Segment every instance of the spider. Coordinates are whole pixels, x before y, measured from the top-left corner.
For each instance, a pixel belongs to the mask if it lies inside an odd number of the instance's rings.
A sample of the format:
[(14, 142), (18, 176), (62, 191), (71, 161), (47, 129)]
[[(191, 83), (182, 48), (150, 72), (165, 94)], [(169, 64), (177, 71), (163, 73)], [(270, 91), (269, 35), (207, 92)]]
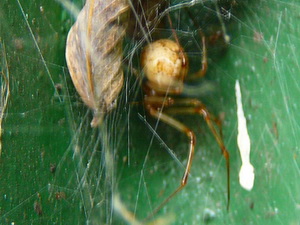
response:
[[(217, 142), (226, 161), (227, 175), (227, 208), (228, 210), (230, 199), (230, 178), (229, 153), (224, 145), (222, 137), (221, 124), (219, 120), (209, 112), (202, 102), (193, 98), (177, 98), (183, 93), (183, 85), (188, 73), (188, 59), (175, 34), (175, 41), (168, 39), (161, 39), (149, 44), (142, 50), (141, 57), (141, 63), (146, 80), (143, 85), (144, 93), (145, 93), (143, 103), (148, 113), (152, 116), (185, 134), (189, 140), (188, 159), (183, 176), (179, 185), (158, 207), (153, 214), (157, 212), (172, 198), (186, 186), (192, 165), (196, 140), (195, 133), (188, 127), (171, 116), (175, 114), (200, 114), (204, 119)], [(206, 74), (207, 66), (206, 40), (204, 34), (199, 30), (202, 41), (203, 52), (202, 53), (202, 68), (197, 72), (188, 76), (193, 78), (202, 77)]]

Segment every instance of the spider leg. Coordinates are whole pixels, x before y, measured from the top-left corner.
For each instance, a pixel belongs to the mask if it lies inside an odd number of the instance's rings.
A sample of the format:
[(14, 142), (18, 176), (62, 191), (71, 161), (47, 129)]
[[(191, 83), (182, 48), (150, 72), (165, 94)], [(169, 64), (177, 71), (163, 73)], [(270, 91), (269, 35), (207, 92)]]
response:
[(208, 65), (207, 58), (207, 54), (206, 39), (205, 35), (200, 27), (200, 26), (197, 21), (193, 19), (194, 17), (188, 8), (185, 8), (185, 9), (187, 13), (190, 17), (190, 18), (194, 24), (198, 29), (198, 33), (201, 38), (202, 46), (202, 57), (201, 64), (202, 66), (200, 70), (193, 74), (187, 77), (188, 80), (204, 77), (207, 71)]
[[(227, 209), (229, 209), (230, 199), (230, 160), (229, 153), (225, 146), (222, 138), (222, 134), (221, 132), (217, 132), (217, 130), (214, 125), (213, 122), (214, 121), (216, 125), (220, 128), (221, 128), (218, 124), (217, 120), (215, 119), (212, 120), (214, 117), (206, 108), (201, 102), (198, 102), (198, 103), (191, 107), (190, 106), (184, 107), (176, 107), (168, 108), (165, 110), (167, 113), (176, 114), (198, 114), (202, 115), (204, 119), (216, 140), (226, 161), (227, 175), (227, 198), (228, 200), (227, 205)], [(187, 101), (187, 106), (189, 102), (195, 102), (198, 100), (190, 99), (186, 99)], [(184, 99), (183, 99), (181, 103), (185, 101)]]
[(189, 128), (180, 122), (168, 115), (159, 111), (153, 107), (149, 106), (148, 105), (148, 110), (151, 116), (155, 117), (173, 127), (179, 131), (186, 134), (189, 139), (189, 147), (187, 164), (180, 184), (175, 191), (168, 196), (153, 212), (152, 215), (156, 214), (163, 206), (179, 192), (184, 188), (187, 183), (193, 159), (195, 146), (196, 138), (194, 132)]
[[(164, 104), (167, 106), (173, 105), (171, 106), (184, 106), (195, 107), (199, 107), (206, 108), (204, 104), (200, 101), (197, 99), (191, 98), (181, 99), (177, 99), (175, 100), (174, 98), (168, 97), (167, 100), (164, 100)], [(214, 121), (214, 122), (218, 127), (221, 139), (223, 138), (222, 127), (222, 123), (220, 119), (212, 114), (209, 113), (210, 119)], [(151, 96), (151, 99), (154, 98), (152, 101), (154, 101), (155, 98)], [(162, 98), (160, 96), (159, 98), (160, 102)], [(171, 107), (171, 112), (173, 111)], [(183, 114), (182, 112), (181, 114)], [(174, 112), (173, 113), (174, 115)]]
[(208, 66), (207, 59), (207, 52), (206, 43), (206, 39), (204, 35), (200, 30), (199, 32), (200, 37), (201, 35), (202, 47), (202, 55), (201, 66), (200, 70), (193, 74), (187, 77), (188, 80), (200, 78), (205, 76), (207, 71)]

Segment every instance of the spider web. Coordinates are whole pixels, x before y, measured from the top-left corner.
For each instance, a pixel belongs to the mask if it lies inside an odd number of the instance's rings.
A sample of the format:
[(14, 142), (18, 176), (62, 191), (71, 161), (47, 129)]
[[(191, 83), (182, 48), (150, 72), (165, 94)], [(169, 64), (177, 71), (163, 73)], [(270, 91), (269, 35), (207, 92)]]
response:
[[(218, 30), (230, 36), (229, 44), (220, 42), (208, 44), (209, 56), (208, 73), (204, 79), (193, 83), (189, 82), (184, 96), (191, 95), (203, 101), (211, 112), (224, 117), (223, 126), (224, 142), (231, 155), (231, 195), (230, 210), (226, 210), (227, 199), (225, 162), (213, 137), (202, 118), (195, 116), (182, 116), (177, 118), (195, 131), (197, 138), (196, 150), (188, 185), (155, 216), (156, 224), (200, 224), (204, 223), (219, 224), (298, 224), (300, 205), (299, 176), (299, 109), (298, 98), (300, 87), (297, 75), (300, 71), (298, 50), (300, 25), (299, 20), (300, 3), (296, 0), (248, 1), (172, 1), (154, 17), (154, 23), (162, 22), (158, 27), (136, 31), (126, 37), (124, 48), (124, 65), (125, 81), (117, 109), (108, 116), (101, 129), (90, 129), (92, 114), (81, 101), (72, 84), (65, 62), (64, 56), (66, 36), (75, 19), (72, 8), (80, 9), (85, 1), (56, 1), (36, 0), (32, 1), (4, 0), (0, 8), (0, 49), (2, 58), (0, 66), (0, 73), (9, 73), (10, 96), (2, 122), (2, 154), (0, 160), (0, 224), (115, 224), (138, 223), (150, 214), (179, 184), (186, 164), (188, 141), (185, 135), (149, 116), (141, 104), (143, 95), (140, 86), (140, 81), (133, 73), (140, 74), (139, 56), (142, 47), (149, 41), (161, 38), (173, 38), (172, 30), (166, 19), (166, 12), (170, 13), (174, 29), (190, 60), (190, 71), (196, 71), (201, 65), (201, 46), (191, 14), (205, 33), (212, 37)], [(241, 164), (236, 142), (237, 126), (234, 86), (236, 79), (240, 80), (244, 109), (252, 144), (251, 161), (255, 168), (256, 179), (252, 192), (243, 191), (238, 182), (238, 174)], [(111, 203), (117, 195), (122, 208)], [(129, 220), (128, 215), (135, 215), (136, 220)], [(185, 8), (190, 9), (191, 15), (187, 14)], [(0, 110), (4, 106), (1, 99)], [(1, 87), (5, 84), (2, 78)]]

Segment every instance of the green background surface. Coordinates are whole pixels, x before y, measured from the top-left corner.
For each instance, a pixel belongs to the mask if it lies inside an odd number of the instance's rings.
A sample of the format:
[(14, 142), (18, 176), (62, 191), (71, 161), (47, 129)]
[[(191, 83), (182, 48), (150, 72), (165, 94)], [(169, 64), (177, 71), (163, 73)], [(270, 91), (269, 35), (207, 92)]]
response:
[[(158, 124), (156, 131), (159, 137), (155, 136), (149, 127), (155, 128), (157, 123), (146, 114), (143, 107), (130, 105), (135, 95), (141, 96), (134, 77), (128, 75), (131, 71), (125, 68), (126, 80), (120, 99), (119, 107), (108, 117), (106, 122), (100, 130), (92, 130), (89, 125), (91, 114), (83, 104), (75, 91), (69, 76), (64, 57), (66, 35), (75, 19), (57, 1), (39, 0), (30, 1), (1, 0), (0, 13), (0, 27), (1, 55), (5, 53), (8, 67), (1, 63), (1, 71), (9, 71), (10, 95), (9, 104), (3, 121), (2, 152), (0, 159), (0, 224), (122, 224), (126, 223), (119, 214), (112, 212), (110, 205), (111, 196), (119, 195), (122, 202), (130, 212), (135, 212), (138, 219), (143, 219), (162, 202), (179, 183), (184, 169), (171, 157), (166, 148), (171, 148), (182, 163), (186, 163), (187, 141), (186, 136), (163, 124)], [(225, 164), (217, 145), (204, 122), (196, 116), (179, 118), (196, 132), (198, 140), (190, 179), (187, 187), (160, 211), (156, 218), (173, 218), (173, 224), (300, 224), (299, 118), (300, 68), (299, 64), (300, 4), (299, 0), (273, 1), (237, 1), (238, 5), (231, 11), (231, 22), (225, 27), (232, 40), (225, 52), (210, 55), (209, 71), (205, 79), (214, 83), (217, 87), (214, 92), (201, 98), (214, 114), (223, 113), (225, 117), (223, 127), (224, 141), (231, 154), (231, 201), (230, 210), (226, 212), (226, 177)], [(234, 86), (236, 78), (240, 80), (246, 117), (252, 143), (251, 160), (255, 168), (256, 179), (253, 190), (249, 192), (242, 189), (238, 181), (238, 174), (241, 163), (236, 143), (237, 125)], [(176, 28), (183, 28), (187, 23), (183, 18), (176, 22)], [(126, 48), (131, 49), (134, 42), (127, 39)], [(77, 1), (75, 5), (79, 8), (83, 2)], [(192, 63), (200, 59), (197, 55)]]

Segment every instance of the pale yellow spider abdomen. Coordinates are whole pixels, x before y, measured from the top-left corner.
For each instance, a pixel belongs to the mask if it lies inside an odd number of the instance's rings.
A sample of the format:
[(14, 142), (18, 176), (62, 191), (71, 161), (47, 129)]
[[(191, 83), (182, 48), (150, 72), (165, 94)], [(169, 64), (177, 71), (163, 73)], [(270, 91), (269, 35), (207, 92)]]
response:
[(151, 43), (144, 48), (141, 57), (141, 62), (143, 69), (145, 75), (148, 80), (151, 87), (158, 90), (163, 90), (165, 91), (175, 89), (180, 85), (182, 85), (184, 79), (187, 74), (188, 69), (187, 62), (187, 58), (183, 52), (180, 45), (173, 41), (168, 39), (162, 39)]

